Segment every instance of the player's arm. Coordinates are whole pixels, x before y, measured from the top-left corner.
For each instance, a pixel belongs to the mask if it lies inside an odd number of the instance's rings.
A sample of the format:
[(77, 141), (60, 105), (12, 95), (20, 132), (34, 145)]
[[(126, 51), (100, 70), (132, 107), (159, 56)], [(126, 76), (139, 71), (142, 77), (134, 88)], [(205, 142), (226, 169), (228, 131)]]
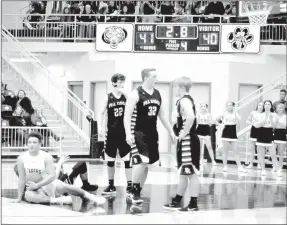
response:
[(163, 107), (160, 107), (159, 113), (159, 117), (162, 123), (167, 130), (171, 136), (175, 134), (174, 133), (170, 123), (166, 115), (166, 113)]
[(101, 134), (104, 129), (104, 125), (105, 125), (104, 123), (106, 115), (107, 109), (108, 100), (108, 96), (106, 96), (104, 100), (104, 104), (102, 106), (100, 110), (100, 112), (98, 116), (99, 126), (98, 131), (99, 129), (99, 134)]
[(25, 189), (26, 178), (26, 174), (23, 161), (21, 156), (19, 156), (17, 162), (17, 167), (19, 176), (18, 183), (18, 196), (17, 200), (19, 203), (22, 199), (23, 194)]
[(131, 120), (134, 109), (136, 105), (139, 100), (139, 98), (138, 94), (136, 90), (134, 90), (129, 96), (127, 99), (125, 110), (124, 117), (124, 125), (127, 138), (131, 136)]
[(70, 157), (67, 155), (62, 155), (59, 160), (57, 164), (56, 165), (56, 173), (55, 171), (56, 175), (56, 179), (58, 179), (60, 174), (62, 170), (62, 167), (65, 162), (67, 162)]
[(36, 189), (38, 189), (43, 186), (47, 185), (54, 181), (56, 178), (56, 174), (54, 164), (53, 157), (51, 155), (47, 154), (45, 158), (45, 167), (47, 174), (47, 176), (43, 178), (43, 180), (36, 184)]
[(195, 115), (193, 109), (193, 104), (190, 100), (186, 99), (182, 99), (181, 102), (181, 115), (186, 119), (185, 124), (182, 131), (181, 132), (179, 136), (181, 136), (178, 138), (184, 138), (189, 132), (195, 120)]

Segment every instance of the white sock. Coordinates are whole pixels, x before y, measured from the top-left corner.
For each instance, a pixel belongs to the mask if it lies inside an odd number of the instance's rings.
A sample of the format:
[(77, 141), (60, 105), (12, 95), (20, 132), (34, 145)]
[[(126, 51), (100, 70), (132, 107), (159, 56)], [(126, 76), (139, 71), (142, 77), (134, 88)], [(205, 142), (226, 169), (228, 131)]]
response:
[(55, 198), (51, 197), (50, 199), (50, 203), (53, 204), (60, 204), (60, 202), (58, 198)]

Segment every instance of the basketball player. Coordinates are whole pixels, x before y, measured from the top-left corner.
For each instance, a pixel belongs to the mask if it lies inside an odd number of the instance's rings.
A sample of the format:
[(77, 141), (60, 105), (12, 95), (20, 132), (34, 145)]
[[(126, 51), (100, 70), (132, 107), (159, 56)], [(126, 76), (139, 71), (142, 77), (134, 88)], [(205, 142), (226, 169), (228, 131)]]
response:
[(238, 172), (243, 172), (243, 167), (241, 166), (239, 154), (237, 148), (237, 140), (238, 142), (237, 135), (237, 124), (241, 119), (241, 118), (234, 108), (235, 104), (235, 103), (230, 101), (226, 103), (226, 110), (217, 120), (217, 121), (221, 120), (223, 122), (222, 124), (224, 127), (222, 133), (223, 152), (223, 163), (224, 167), (223, 168), (223, 172), (227, 172), (227, 161), (228, 151), (230, 147), (235, 156), (236, 163), (238, 167)]
[(274, 131), (274, 150), (272, 151), (276, 152), (276, 148), (278, 148), (279, 156), (278, 174), (280, 176), (282, 176), (282, 172), (284, 155), (284, 149), (286, 149), (286, 119), (285, 105), (281, 103), (279, 103), (278, 105), (277, 103), (276, 112), (277, 112), (275, 122), (276, 120), (276, 123)]
[(18, 159), (17, 164), (19, 174), (18, 191), (18, 195), (17, 202), (24, 200), (28, 202), (42, 204), (63, 204), (62, 199), (57, 197), (61, 196), (65, 193), (75, 196), (81, 197), (99, 205), (104, 204), (105, 198), (96, 196), (89, 193), (85, 191), (78, 187), (64, 183), (59, 180), (55, 180), (56, 176), (54, 164), (52, 156), (50, 154), (40, 150), (42, 135), (37, 132), (32, 132), (27, 135), (28, 145), (28, 151), (20, 155)]
[[(196, 120), (196, 112), (194, 102), (192, 98), (189, 94), (191, 86), (191, 82), (190, 78), (186, 77), (181, 77), (174, 82), (174, 88), (175, 96), (180, 98), (177, 104), (178, 117), (176, 127), (174, 129), (178, 137), (177, 150), (177, 157), (178, 167), (180, 175), (179, 182), (177, 190), (177, 195), (173, 198), (171, 203), (163, 206), (164, 208), (173, 209), (177, 209), (180, 211), (198, 211), (197, 199), (199, 192), (199, 181), (198, 176), (196, 172), (199, 170), (200, 160), (200, 141), (197, 135), (196, 130), (197, 121)], [(188, 181), (191, 196), (190, 201), (187, 207), (183, 208), (180, 207), (180, 203), (185, 193), (188, 186)]]
[(217, 165), (214, 158), (214, 155), (211, 144), (211, 140), (210, 127), (212, 123), (212, 119), (211, 114), (207, 112), (208, 105), (204, 103), (203, 102), (200, 106), (201, 111), (197, 116), (198, 125), (197, 128), (197, 134), (200, 139), (201, 159), (203, 161), (204, 147), (205, 144), (207, 148), (211, 159), (212, 161), (212, 165), (215, 166)]
[(262, 169), (261, 173), (261, 177), (266, 175), (265, 166), (265, 152), (266, 148), (269, 152), (273, 163), (273, 167), (276, 171), (278, 164), (276, 157), (276, 152), (274, 147), (273, 146), (273, 129), (276, 125), (275, 120), (275, 116), (277, 116), (273, 113), (272, 102), (269, 100), (265, 100), (264, 103), (263, 113), (261, 115), (257, 137), (257, 141), (256, 143), (258, 151), (258, 159), (260, 163)]
[[(70, 174), (64, 173), (63, 168), (63, 164), (69, 160), (69, 156), (65, 155), (61, 155), (60, 157), (53, 161), (57, 161), (57, 163), (55, 163), (56, 173), (56, 178), (64, 182), (69, 184), (73, 184), (76, 177), (79, 175), (81, 179), (83, 184), (81, 188), (86, 191), (90, 192), (94, 192), (98, 189), (98, 185), (91, 185), (88, 180), (87, 169), (87, 167), (86, 162), (79, 162), (72, 168), (72, 172)], [(18, 177), (19, 175), (17, 165), (17, 164), (14, 167), (14, 172), (15, 172)]]
[(261, 114), (263, 110), (263, 102), (259, 102), (257, 106), (257, 107), (256, 111), (252, 111), (249, 116), (246, 122), (249, 125), (251, 125), (251, 128), (249, 140), (249, 156), (247, 159), (247, 163), (249, 165), (244, 168), (250, 169), (253, 167), (253, 163), (255, 151), (255, 145), (257, 140), (258, 128), (258, 123), (260, 120)]
[(124, 119), (124, 123), (127, 136), (127, 142), (131, 145), (132, 149), (133, 180), (132, 178), (133, 183), (132, 194), (127, 197), (134, 203), (132, 204), (140, 204), (144, 201), (140, 198), (140, 194), (148, 174), (148, 165), (155, 164), (159, 164), (158, 134), (157, 127), (157, 120), (158, 116), (170, 135), (173, 141), (175, 141), (175, 135), (162, 107), (161, 108), (162, 99), (159, 91), (154, 88), (157, 79), (156, 70), (154, 69), (143, 69), (141, 73), (143, 84), (133, 91), (127, 100), (126, 109)]
[(109, 185), (102, 193), (104, 195), (112, 195), (116, 193), (116, 189), (114, 185), (115, 163), (117, 152), (119, 149), (119, 154), (125, 164), (125, 170), (127, 181), (127, 193), (131, 190), (132, 186), (131, 182), (132, 178), (130, 163), (130, 153), (131, 147), (127, 144), (126, 139), (126, 135), (123, 120), (125, 111), (126, 99), (125, 95), (123, 94), (123, 90), (126, 77), (121, 74), (117, 73), (112, 76), (111, 80), (113, 87), (112, 92), (108, 94), (106, 99), (105, 99), (103, 107), (99, 116), (98, 121), (100, 121), (99, 132), (100, 136), (103, 137), (103, 130), (105, 130), (105, 126), (104, 122), (106, 113), (107, 113), (107, 132), (105, 146), (105, 160), (107, 161)]

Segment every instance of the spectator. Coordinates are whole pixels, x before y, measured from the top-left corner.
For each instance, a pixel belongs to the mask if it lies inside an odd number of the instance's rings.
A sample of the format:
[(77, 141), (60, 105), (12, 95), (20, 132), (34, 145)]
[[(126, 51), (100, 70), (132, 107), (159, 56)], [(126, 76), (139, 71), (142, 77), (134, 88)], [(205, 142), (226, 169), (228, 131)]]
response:
[[(205, 11), (206, 6), (205, 5), (205, 1), (194, 1), (196, 2), (192, 2), (189, 4), (187, 6), (189, 12), (186, 14), (189, 14), (197, 16), (203, 15)], [(202, 21), (200, 17), (193, 17), (193, 22), (196, 23), (200, 22)]]
[[(72, 38), (73, 36), (73, 25), (74, 27), (73, 20), (73, 16), (70, 15), (70, 8), (66, 7), (63, 10), (63, 14), (65, 14), (65, 16), (61, 16), (61, 24), (63, 28), (62, 32), (60, 36), (63, 36), (65, 38)], [(66, 41), (65, 39), (64, 41)]]
[[(160, 12), (161, 15), (173, 15), (175, 11), (174, 8), (175, 7), (170, 4), (172, 3), (168, 1), (164, 1), (161, 5)], [(164, 16), (162, 21), (164, 22), (168, 22), (167, 23), (172, 21), (172, 17), (168, 17)]]
[(135, 21), (134, 17), (128, 16), (124, 16), (122, 15), (127, 15), (131, 14), (129, 12), (128, 5), (124, 5), (123, 4), (122, 9), (120, 13), (121, 16), (119, 17), (118, 22), (133, 22)]
[[(106, 6), (102, 6), (99, 10), (99, 14), (103, 15), (107, 15), (108, 11), (108, 7)], [(99, 22), (105, 22), (105, 16), (100, 16), (99, 18)]]
[(205, 15), (209, 15), (208, 19), (205, 20), (205, 22), (218, 23), (220, 22), (220, 17), (212, 17), (215, 16), (220, 16), (224, 14), (225, 12), (224, 6), (222, 2), (220, 1), (213, 1), (209, 3), (205, 10)]
[[(224, 15), (232, 16), (236, 16), (236, 2), (232, 2), (234, 1), (230, 2), (225, 6), (225, 13)], [(228, 16), (227, 22), (236, 23), (236, 17), (231, 17), (229, 18)]]
[(13, 114), (13, 116), (21, 116), (23, 112), (23, 110), (21, 106), (20, 105), (21, 100), (25, 97), (26, 97), (26, 94), (24, 90), (20, 90), (17, 95), (16, 99), (17, 103), (16, 101), (16, 106), (11, 106), (14, 111)]
[(277, 106), (279, 103), (280, 105), (280, 103), (285, 105), (285, 110), (287, 114), (287, 106), (286, 95), (286, 91), (285, 89), (281, 89), (280, 92), (280, 100), (277, 101), (273, 103), (273, 108), (276, 113)]
[(19, 103), (23, 110), (21, 116), (24, 119), (25, 123), (24, 125), (29, 126), (33, 126), (32, 122), (31, 121), (31, 115), (35, 113), (35, 111), (33, 107), (32, 106), (31, 100), (29, 98), (25, 97), (19, 102), (21, 103)]
[[(156, 5), (155, 1), (144, 1), (141, 6), (141, 10), (144, 15), (154, 15), (156, 11)], [(157, 19), (153, 16), (145, 16), (142, 18), (142, 22), (155, 22), (155, 19)]]
[[(91, 10), (91, 6), (88, 4), (86, 5), (85, 6), (84, 14), (83, 18), (83, 22), (86, 22), (85, 27), (84, 25), (85, 30), (84, 32), (86, 36), (85, 37), (91, 38), (95, 37), (95, 24), (94, 24), (97, 20), (95, 15), (94, 14)], [(89, 40), (90, 43), (93, 40)]]
[[(184, 23), (188, 23), (191, 22), (190, 17), (174, 17), (172, 20), (172, 22)], [(186, 15), (184, 11), (184, 9), (183, 5), (179, 4), (177, 9), (176, 11), (176, 15)]]
[(78, 37), (84, 37), (84, 28), (83, 24), (80, 24), (83, 22), (84, 6), (82, 3), (79, 3), (79, 16), (77, 16), (77, 22), (81, 22), (80, 23), (78, 26)]
[[(114, 1), (109, 1), (108, 10), (108, 14), (113, 15), (119, 14), (118, 13), (118, 8), (115, 4)], [(118, 18), (113, 16), (114, 17), (110, 17), (110, 19), (106, 22), (115, 22), (119, 19)]]
[(135, 14), (135, 6), (133, 2), (132, 1), (128, 1), (130, 2), (127, 2), (128, 12), (130, 14)]

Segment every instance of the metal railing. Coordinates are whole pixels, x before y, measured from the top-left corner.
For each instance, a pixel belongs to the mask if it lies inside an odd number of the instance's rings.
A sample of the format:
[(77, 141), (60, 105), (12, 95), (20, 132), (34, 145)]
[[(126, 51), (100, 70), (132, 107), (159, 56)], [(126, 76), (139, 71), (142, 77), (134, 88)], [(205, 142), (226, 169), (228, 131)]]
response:
[[(159, 23), (163, 22), (200, 24), (205, 22), (210, 23), (224, 24), (228, 23), (235, 24), (242, 23), (233, 16), (227, 15), (219, 16), (197, 15), (125, 15), (119, 14), (115, 15), (99, 14), (93, 14), (88, 17), (84, 14), (43, 14), (39, 15), (31, 14), (26, 14), (22, 15), (16, 14), (4, 14), (2, 17), (3, 25), (18, 39), (37, 39), (46, 41), (65, 40), (81, 41), (82, 40), (95, 40), (96, 36), (96, 23), (103, 22), (123, 23), (127, 22), (132, 23)], [(271, 42), (275, 42), (283, 44), (286, 43), (286, 36), (287, 24), (270, 24), (261, 27), (261, 42), (266, 43)], [(242, 22), (247, 23), (249, 22), (243, 21)], [(36, 18), (32, 20), (31, 18)], [(84, 22), (88, 20), (89, 22)]]
[(34, 131), (38, 132), (42, 134), (43, 138), (41, 145), (41, 148), (45, 150), (49, 150), (58, 151), (61, 153), (62, 145), (62, 128), (60, 127), (32, 127), (6, 126), (2, 126), (1, 131), (1, 147), (3, 151), (22, 150), (28, 149), (27, 148), (27, 138), (26, 138), (29, 133)]
[[(91, 115), (94, 119), (94, 112), (81, 100), (72, 92), (69, 88), (62, 84), (60, 80), (52, 74), (49, 71), (42, 63), (27, 50), (20, 43), (12, 34), (2, 27), (2, 39), (5, 39), (4, 45), (8, 42), (10, 45), (10, 52), (15, 53), (15, 52), (19, 53), (18, 58), (26, 60), (24, 61), (13, 62), (13, 61), (8, 51), (3, 52), (2, 56), (5, 61), (18, 71), (28, 84), (30, 84), (46, 102), (48, 102), (52, 107), (59, 115), (63, 117), (64, 121), (68, 123), (85, 141), (87, 143), (89, 143), (88, 133), (84, 133), (83, 128), (83, 123), (87, 122), (83, 117), (87, 115)], [(68, 116), (68, 112), (73, 112), (71, 113)]]

